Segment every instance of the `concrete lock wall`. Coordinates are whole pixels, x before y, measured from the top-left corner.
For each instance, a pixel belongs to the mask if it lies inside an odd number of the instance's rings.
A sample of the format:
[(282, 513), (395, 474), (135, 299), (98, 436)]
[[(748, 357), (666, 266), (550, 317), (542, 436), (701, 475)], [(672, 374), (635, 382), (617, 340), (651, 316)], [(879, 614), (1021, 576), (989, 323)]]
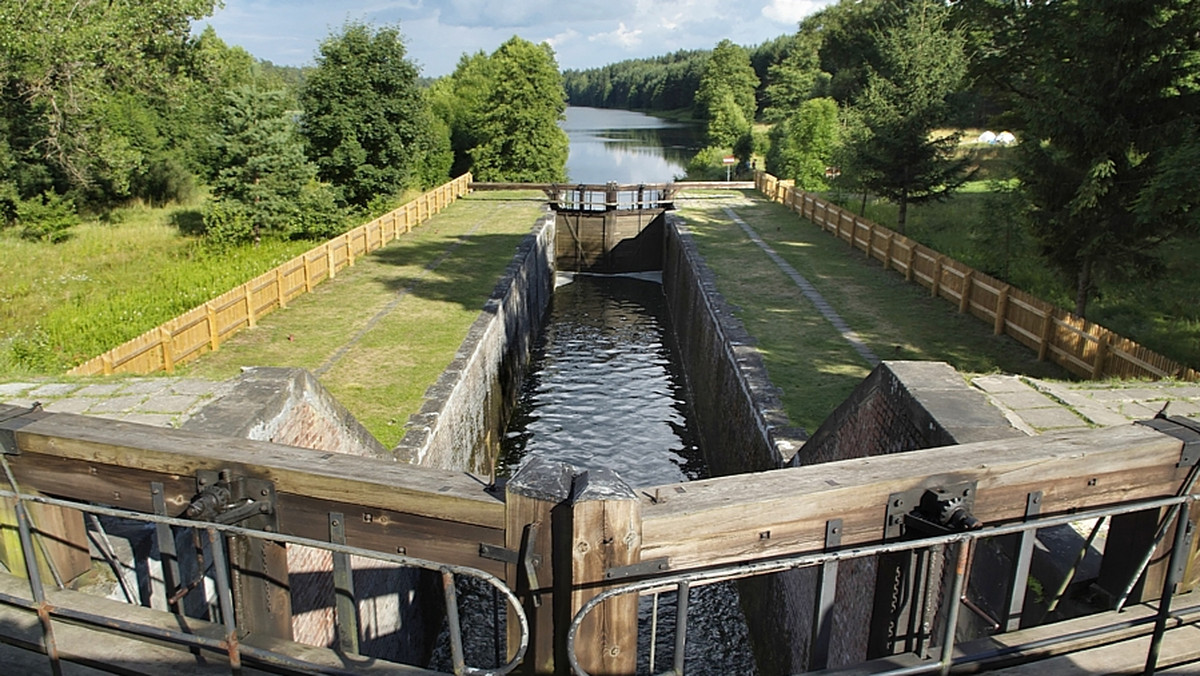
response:
[(675, 329), (703, 452), (712, 474), (718, 476), (774, 469), (784, 466), (804, 441), (804, 430), (789, 426), (775, 386), (771, 384), (759, 353), (753, 345), (753, 340), (716, 289), (714, 276), (704, 263), (685, 224), (676, 214), (667, 212), (666, 217), (663, 269), (664, 292)]
[(426, 467), (471, 471), (491, 478), (503, 428), (518, 394), (522, 377), (528, 365), (533, 345), (543, 326), (554, 285), (555, 272), (554, 257), (555, 218), (547, 214), (536, 223), (530, 236), (524, 239), (508, 268), (468, 333), (453, 361), (429, 390), (421, 410), (410, 418), (405, 437), (394, 450), (398, 459)]

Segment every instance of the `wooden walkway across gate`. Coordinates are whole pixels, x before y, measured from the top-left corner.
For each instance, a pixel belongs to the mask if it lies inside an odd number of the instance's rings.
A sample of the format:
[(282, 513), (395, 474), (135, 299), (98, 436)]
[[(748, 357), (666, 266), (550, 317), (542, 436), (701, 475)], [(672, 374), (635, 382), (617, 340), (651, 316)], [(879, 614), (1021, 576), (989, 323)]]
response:
[[(564, 655), (565, 622), (595, 595), (632, 576), (681, 572), (827, 551), (828, 523), (840, 519), (840, 549), (888, 542), (888, 501), (899, 492), (973, 483), (973, 515), (989, 527), (1026, 520), (1031, 495), (1039, 495), (1041, 516), (1063, 516), (1094, 508), (1193, 495), (1200, 434), (1136, 425), (1059, 436), (1007, 439), (633, 490), (611, 472), (579, 470), (553, 462), (533, 462), (501, 489), (470, 475), (239, 439), (0, 405), (0, 448), (19, 491), (147, 513), (164, 504), (170, 517), (184, 514), (208, 471), (267, 483), (278, 533), (330, 541), (330, 513), (344, 514), (344, 543), (356, 547), (478, 569), (501, 576), (522, 600), (531, 625), (526, 666), (547, 674)], [(587, 673), (633, 673), (637, 657), (637, 598), (611, 601), (581, 625), (576, 656)], [(53, 521), (42, 512), (42, 528), (64, 551), (53, 555), (60, 571), (70, 570), (70, 557), (86, 551), (79, 512), (61, 508)], [(272, 585), (286, 586), (288, 571), (276, 569), (257, 576), (242, 576), (237, 600), (270, 593)], [(4, 528), (3, 553), (10, 570), (22, 570), (11, 524)], [(244, 629), (261, 634), (276, 625), (247, 606)], [(1163, 584), (1167, 563), (1156, 558), (1146, 579)], [(1186, 583), (1194, 587), (1200, 570), (1192, 542)], [(1138, 558), (1142, 552), (1110, 553), (1113, 557)], [(510, 635), (521, 627), (510, 621)]]

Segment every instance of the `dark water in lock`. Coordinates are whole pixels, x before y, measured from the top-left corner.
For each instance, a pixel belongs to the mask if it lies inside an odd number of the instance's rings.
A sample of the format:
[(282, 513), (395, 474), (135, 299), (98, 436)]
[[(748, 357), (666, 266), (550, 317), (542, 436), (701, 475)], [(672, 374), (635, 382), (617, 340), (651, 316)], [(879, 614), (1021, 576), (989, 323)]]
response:
[(560, 284), (554, 294), (547, 327), (536, 343), (533, 360), (502, 444), (498, 474), (510, 477), (527, 458), (538, 456), (582, 467), (612, 469), (634, 488), (701, 478), (705, 471), (697, 437), (691, 425), (686, 389), (660, 283), (621, 276), (560, 275)]
[[(499, 473), (514, 473), (527, 458), (538, 456), (586, 468), (612, 469), (636, 489), (708, 476), (694, 427), (680, 360), (660, 283), (627, 277), (577, 275), (555, 290), (547, 326), (539, 341), (516, 409), (502, 443)], [(685, 673), (704, 675), (753, 674), (755, 670), (736, 590), (730, 582), (691, 590)], [(651, 670), (648, 659), (653, 600), (646, 596), (640, 604), (639, 673), (657, 672), (670, 668), (674, 645), (675, 593), (660, 595), (656, 663)]]

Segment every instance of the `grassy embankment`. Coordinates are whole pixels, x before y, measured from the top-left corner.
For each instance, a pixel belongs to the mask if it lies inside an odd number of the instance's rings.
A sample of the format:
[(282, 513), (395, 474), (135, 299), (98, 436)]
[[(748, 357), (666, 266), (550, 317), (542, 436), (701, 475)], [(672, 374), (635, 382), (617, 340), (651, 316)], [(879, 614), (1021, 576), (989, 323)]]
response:
[(322, 383), (386, 446), (398, 444), (409, 416), (419, 410), (426, 390), (449, 364), (520, 243), (542, 211), (541, 193), (478, 193), (459, 200), (429, 222), (381, 250), (364, 257), (333, 279), (259, 321), (257, 328), (239, 334), (220, 348), (182, 369), (184, 375), (223, 380), (236, 375), (242, 366), (295, 366), (316, 371)]
[(756, 339), (773, 383), (783, 390), (783, 405), (792, 422), (812, 432), (870, 371), (870, 367), (802, 295), (800, 291), (721, 209), (728, 205), (824, 296), (880, 359), (944, 360), (965, 373), (1005, 372), (1064, 379), (1067, 374), (1051, 364), (1036, 361), (1036, 354), (1008, 338), (994, 336), (990, 326), (969, 316), (960, 315), (952, 304), (930, 298), (927, 291), (891, 272), (777, 204), (766, 202), (755, 192), (738, 193), (707, 193), (707, 198), (687, 201), (681, 210), (707, 262), (717, 275), (718, 290), (737, 308), (736, 314)]
[(199, 213), (192, 208), (179, 207), (168, 209), (130, 208), (117, 211), (113, 223), (87, 222), (72, 228), (69, 240), (56, 244), (23, 240), (12, 230), (0, 230), (0, 337), (0, 380), (34, 376), (60, 376), (64, 371), (282, 263), (313, 246), (313, 242), (272, 242), (217, 251), (205, 247), (199, 238), (187, 233), (195, 228)]
[[(979, 178), (949, 200), (909, 209), (908, 235), (927, 246), (1066, 309), (1074, 308), (1074, 285), (1041, 261), (1037, 246), (1016, 217), (1017, 199), (1003, 189), (1011, 174), (1009, 163), (1015, 149), (966, 143), (963, 149), (975, 152)], [(1099, 296), (1088, 305), (1087, 318), (1170, 358), (1195, 367), (1200, 366), (1200, 271), (1193, 262), (1200, 256), (1200, 236), (1175, 240), (1150, 253), (1160, 255), (1166, 267), (1162, 275), (1154, 279), (1101, 279)], [(884, 226), (895, 227), (897, 207), (881, 201), (869, 201), (864, 216)], [(846, 196), (838, 201), (859, 213), (861, 197)]]

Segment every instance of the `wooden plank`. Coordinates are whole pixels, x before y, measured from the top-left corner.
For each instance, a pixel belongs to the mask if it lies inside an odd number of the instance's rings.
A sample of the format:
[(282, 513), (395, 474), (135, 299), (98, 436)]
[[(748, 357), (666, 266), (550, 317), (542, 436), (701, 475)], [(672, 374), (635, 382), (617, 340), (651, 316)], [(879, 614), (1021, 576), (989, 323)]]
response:
[[(552, 515), (569, 497), (574, 470), (569, 465), (534, 457), (507, 483), (506, 548), (511, 552), (530, 555), (528, 561), (516, 560), (507, 565), (506, 584), (518, 595), (528, 619), (530, 630), (529, 643), (523, 664), (530, 673), (566, 673), (561, 646), (565, 646), (565, 636), (556, 636), (556, 624), (563, 626), (557, 610), (563, 607), (562, 596), (569, 597), (569, 593), (557, 594), (554, 587), (555, 569), (563, 561), (554, 554), (555, 531)], [(510, 608), (507, 629), (508, 660), (515, 656), (520, 636), (520, 629)], [(556, 672), (555, 664), (563, 668)]]
[(657, 493), (670, 498), (657, 504), (643, 499), (643, 559), (668, 557), (672, 569), (729, 563), (739, 559), (821, 551), (828, 519), (843, 518), (843, 546), (875, 542), (882, 538), (887, 500), (890, 493), (973, 480), (978, 482), (974, 514), (987, 525), (1023, 519), (1027, 494), (1035, 490), (1044, 491), (1042, 514), (1051, 515), (1079, 509), (1174, 495), (1188, 468), (1176, 468), (1182, 447), (1180, 441), (1144, 427), (1135, 425), (1063, 435), (1001, 440), (678, 484), (657, 488)]
[[(570, 612), (572, 617), (588, 601), (603, 591), (606, 571), (640, 561), (641, 527), (638, 495), (611, 470), (591, 470), (575, 478), (571, 501), (572, 533), (571, 545), (572, 573)], [(591, 674), (633, 674), (637, 669), (638, 619), (638, 595), (627, 594), (609, 600), (592, 610), (580, 625), (575, 645), (577, 658), (584, 670)]]
[[(498, 576), (504, 576), (503, 564), (479, 556), (479, 544), (504, 545), (504, 535), (502, 529), (362, 505), (354, 494), (343, 495), (341, 500), (321, 500), (301, 494), (277, 492), (277, 512), (279, 531), (283, 534), (323, 541), (328, 541), (328, 515), (332, 510), (346, 515), (346, 544), (370, 550), (474, 567)], [(195, 478), (33, 454), (25, 454), (9, 459), (21, 487), (37, 486), (46, 494), (64, 498), (84, 500), (139, 512), (152, 512), (150, 484), (155, 481), (162, 483), (169, 515), (182, 517), (195, 491)]]
[(195, 432), (160, 428), (73, 414), (52, 414), (30, 422), (23, 415), (0, 423), (0, 429), (14, 429), (17, 444), (22, 453), (85, 461), (93, 464), (179, 476), (194, 476), (197, 470), (231, 468), (235, 473), (273, 481), (277, 491), (334, 501), (344, 500), (350, 495), (361, 505), (503, 529), (504, 519), (503, 503), (485, 491), (485, 483), (464, 473), (429, 469), (379, 459), (365, 458)]

